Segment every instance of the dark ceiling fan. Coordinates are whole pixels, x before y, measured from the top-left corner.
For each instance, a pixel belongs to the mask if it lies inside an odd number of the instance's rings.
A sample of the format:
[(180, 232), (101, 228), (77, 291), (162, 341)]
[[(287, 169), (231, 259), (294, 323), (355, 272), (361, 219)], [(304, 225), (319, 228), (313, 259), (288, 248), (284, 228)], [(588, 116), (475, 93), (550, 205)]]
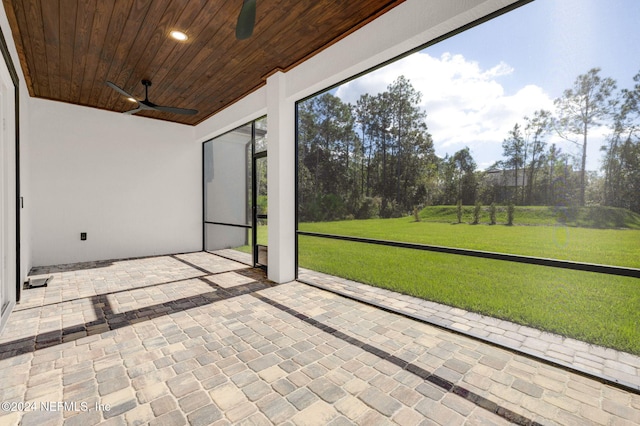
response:
[(157, 105), (149, 101), (148, 96), (148, 88), (152, 84), (150, 80), (145, 79), (140, 82), (145, 86), (145, 100), (139, 100), (134, 97), (118, 86), (108, 80), (106, 84), (116, 91), (130, 99), (135, 100), (138, 104), (138, 108), (124, 112), (126, 114), (134, 114), (140, 111), (148, 110), (173, 113), (178, 114), (193, 115), (198, 113), (198, 110), (163, 106)]
[(256, 4), (257, 0), (244, 0), (242, 8), (238, 17), (236, 28), (236, 38), (239, 40), (243, 40), (248, 38), (252, 35), (255, 23), (256, 11)]

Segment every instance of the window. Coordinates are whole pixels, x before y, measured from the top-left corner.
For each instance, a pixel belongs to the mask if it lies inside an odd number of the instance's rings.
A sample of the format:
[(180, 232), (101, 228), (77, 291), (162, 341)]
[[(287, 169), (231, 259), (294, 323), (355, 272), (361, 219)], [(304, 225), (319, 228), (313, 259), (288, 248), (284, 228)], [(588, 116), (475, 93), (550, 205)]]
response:
[(640, 36), (631, 17), (640, 15), (640, 5), (629, 1), (613, 5), (603, 0), (585, 2), (537, 0), (297, 104), (298, 266), (340, 276), (631, 352), (640, 353), (640, 331), (633, 325), (640, 323), (640, 184), (640, 70), (634, 60), (640, 53)]

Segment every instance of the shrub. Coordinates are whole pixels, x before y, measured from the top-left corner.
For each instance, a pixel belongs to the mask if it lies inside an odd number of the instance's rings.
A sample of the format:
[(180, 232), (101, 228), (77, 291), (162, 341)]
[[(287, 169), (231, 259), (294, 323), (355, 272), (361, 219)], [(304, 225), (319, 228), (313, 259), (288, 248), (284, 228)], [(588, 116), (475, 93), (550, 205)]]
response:
[(407, 210), (402, 208), (398, 203), (394, 201), (392, 204), (391, 217), (392, 218), (399, 218), (404, 217), (408, 214)]
[(325, 195), (318, 195), (312, 200), (308, 202), (300, 212), (300, 216), (305, 221), (331, 221), (344, 219), (347, 213), (346, 207), (340, 197), (334, 194), (327, 194)]
[(481, 214), (482, 204), (482, 203), (478, 201), (475, 204), (473, 212), (473, 224), (479, 224)]
[(507, 212), (507, 225), (512, 227), (514, 219), (515, 207), (513, 203), (511, 203), (508, 205)]
[(414, 206), (413, 214), (415, 222), (419, 222), (421, 221), (419, 213), (420, 213), (420, 209), (416, 206), (415, 208)]
[(496, 223), (496, 209), (495, 202), (494, 204), (493, 201), (489, 207), (490, 225), (495, 225)]
[(378, 197), (364, 197), (355, 215), (356, 219), (365, 219), (378, 218), (380, 214), (381, 203), (381, 199)]

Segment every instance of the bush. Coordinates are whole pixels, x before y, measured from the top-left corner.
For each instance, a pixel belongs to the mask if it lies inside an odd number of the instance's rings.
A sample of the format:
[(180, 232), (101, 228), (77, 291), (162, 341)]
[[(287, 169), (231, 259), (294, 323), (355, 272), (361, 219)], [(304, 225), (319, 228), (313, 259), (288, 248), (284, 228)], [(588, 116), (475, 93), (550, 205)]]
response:
[(462, 201), (460, 200), (458, 200), (456, 208), (457, 222), (457, 223), (461, 223), (462, 221)]
[(493, 201), (489, 207), (490, 225), (495, 225), (496, 223), (496, 212), (497, 214), (495, 203), (493, 203)]
[(473, 224), (479, 224), (481, 214), (482, 204), (482, 203), (478, 201), (475, 204), (473, 212)]
[(347, 212), (345, 205), (341, 198), (334, 194), (328, 194), (324, 195), (318, 195), (312, 200), (306, 203), (304, 207), (301, 209), (299, 218), (303, 221), (311, 221), (315, 222), (341, 220), (346, 216)]
[(380, 218), (398, 218), (406, 216), (407, 211), (402, 209), (402, 207), (394, 200), (391, 202), (386, 204), (386, 206), (383, 206), (380, 211)]
[(513, 203), (511, 203), (508, 205), (507, 212), (507, 225), (512, 227), (514, 219), (515, 207)]
[(367, 219), (378, 218), (380, 214), (381, 203), (381, 199), (378, 197), (364, 197), (355, 215), (356, 219)]
[(419, 213), (420, 213), (420, 209), (416, 206), (417, 207), (414, 207), (413, 213), (415, 222), (419, 222), (421, 221)]

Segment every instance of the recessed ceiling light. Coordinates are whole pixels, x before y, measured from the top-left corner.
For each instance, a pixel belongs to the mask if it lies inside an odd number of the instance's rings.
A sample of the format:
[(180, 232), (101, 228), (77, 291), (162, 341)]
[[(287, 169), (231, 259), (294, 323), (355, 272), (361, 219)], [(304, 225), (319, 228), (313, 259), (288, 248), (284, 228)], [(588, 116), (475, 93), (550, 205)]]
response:
[(137, 100), (131, 97), (128, 97), (127, 100), (131, 102), (137, 102)]
[(174, 31), (176, 30), (170, 32), (171, 37), (179, 41), (186, 41), (188, 38), (188, 36), (184, 33), (180, 31)]

